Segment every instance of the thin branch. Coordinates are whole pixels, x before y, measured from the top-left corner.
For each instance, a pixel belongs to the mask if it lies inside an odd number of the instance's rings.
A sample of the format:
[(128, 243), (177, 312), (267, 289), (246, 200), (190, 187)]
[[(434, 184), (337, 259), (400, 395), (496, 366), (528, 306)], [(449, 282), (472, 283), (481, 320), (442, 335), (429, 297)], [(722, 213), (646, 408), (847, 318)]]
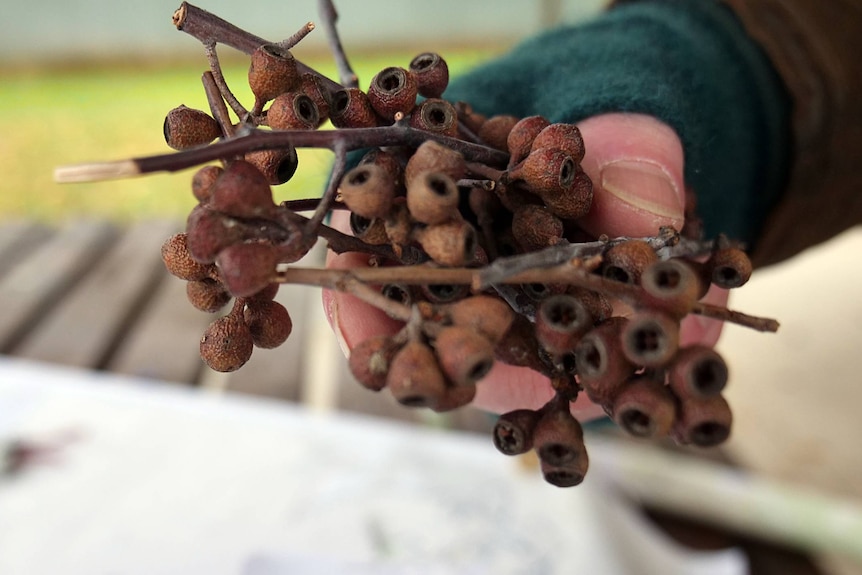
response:
[(387, 126), (367, 128), (351, 128), (335, 130), (294, 130), (274, 131), (248, 129), (246, 134), (205, 146), (174, 153), (109, 162), (102, 162), (60, 167), (55, 170), (55, 180), (59, 182), (94, 181), (127, 177), (162, 171), (174, 172), (219, 159), (259, 150), (284, 148), (290, 146), (298, 147), (334, 149), (336, 143), (343, 140), (348, 150), (383, 146), (404, 145), (416, 147), (426, 140), (432, 139), (459, 152), (470, 161), (484, 162), (494, 165), (504, 165), (508, 160), (508, 154), (486, 146), (465, 142), (457, 139), (404, 126)]
[(343, 141), (338, 141), (334, 147), (335, 159), (326, 189), (312, 217), (305, 228), (305, 233), (310, 236), (317, 236), (317, 228), (329, 212), (332, 205), (335, 199), (339, 185), (344, 174), (347, 162), (347, 150)]
[[(281, 283), (294, 283), (319, 286), (337, 289), (340, 281), (347, 277), (370, 284), (401, 283), (411, 285), (445, 284), (460, 285), (471, 285), (475, 289), (481, 277), (481, 270), (466, 268), (438, 268), (420, 265), (409, 266), (354, 268), (350, 270), (328, 269), (314, 269), (290, 267), (279, 271), (274, 281)], [(565, 264), (553, 268), (531, 269), (505, 279), (502, 284), (552, 283), (569, 284), (605, 294), (633, 304), (643, 302), (643, 292), (640, 287), (608, 279), (591, 273), (580, 264)], [(753, 316), (704, 303), (698, 303), (693, 312), (762, 331), (775, 332), (778, 328), (778, 322), (772, 319)]]
[(250, 114), (245, 108), (237, 99), (228, 87), (222, 71), (216, 49), (215, 43), (204, 44), (205, 53), (208, 61), (216, 84), (224, 99), (231, 107), (241, 122), (247, 122), (250, 118)]
[(331, 0), (318, 0), (318, 11), (324, 26), (331, 51), (336, 62), (341, 84), (349, 88), (358, 88), (358, 79), (349, 62), (336, 27), (338, 16), (337, 10)]
[(313, 22), (309, 21), (295, 33), (288, 38), (278, 43), (279, 47), (285, 50), (290, 50), (295, 46), (311, 32), (316, 28), (315, 24)]
[[(204, 44), (220, 43), (231, 47), (247, 54), (251, 54), (261, 45), (274, 43), (250, 33), (228, 22), (213, 14), (186, 2), (183, 3), (173, 16), (173, 22), (177, 29), (194, 37)], [(328, 91), (332, 94), (344, 87), (301, 62), (297, 60), (297, 67), (300, 73), (310, 73), (319, 77)]]
[(202, 79), (208, 103), (212, 114), (219, 124), (225, 137), (230, 139), (234, 134), (234, 127), (230, 119), (228, 111), (211, 71), (207, 71), (202, 75)]

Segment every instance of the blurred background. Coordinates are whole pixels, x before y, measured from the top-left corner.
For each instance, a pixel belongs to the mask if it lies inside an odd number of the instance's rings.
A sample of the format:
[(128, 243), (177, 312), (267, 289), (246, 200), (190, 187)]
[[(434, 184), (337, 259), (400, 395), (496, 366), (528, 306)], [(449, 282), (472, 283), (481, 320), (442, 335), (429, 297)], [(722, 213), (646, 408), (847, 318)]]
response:
[[(127, 2), (97, 1), (15, 2), (3, 1), (0, 28), (0, 157), (4, 172), (0, 189), (0, 229), (57, 229), (83, 219), (125, 228), (154, 219), (181, 223), (194, 203), (189, 187), (190, 172), (95, 184), (55, 185), (51, 173), (56, 165), (166, 153), (161, 127), (166, 112), (179, 104), (207, 109), (199, 74), (208, 68), (200, 44), (170, 24), (177, 1)], [(725, 452), (731, 459), (765, 476), (862, 502), (861, 418), (862, 328), (862, 268), (855, 264), (862, 249), (862, 231), (855, 229), (786, 263), (763, 270), (731, 300), (732, 306), (748, 313), (778, 318), (783, 328), (774, 336), (728, 327), (719, 346), (732, 370), (728, 396), (736, 417), (734, 434)], [(601, 0), (551, 0), (531, 2), (438, 0), (404, 4), (367, 0), (340, 3), (339, 31), (363, 86), (381, 67), (407, 64), (416, 53), (432, 49), (443, 54), (455, 74), (508, 49), (516, 42), (546, 27), (587, 18), (601, 8)], [(318, 20), (314, 0), (238, 2), (213, 0), (199, 5), (257, 35), (276, 41), (290, 35), (309, 20)], [(247, 388), (260, 395), (350, 406), (353, 396), (332, 400), (338, 391), (315, 388), (310, 382), (340, 380), (345, 372), (320, 361), (303, 371), (302, 389), (280, 393), (259, 383), (232, 384), (194, 368), (193, 382), (217, 389)], [(331, 160), (328, 153), (304, 152), (296, 179), (276, 190), (277, 199), (306, 196), (321, 189)], [(330, 334), (315, 310), (318, 294), (307, 301), (309, 322), (303, 343), (334, 361), (341, 361)], [(294, 50), (297, 57), (323, 73), (336, 77), (322, 29), (317, 29)], [(44, 340), (29, 328), (16, 328), (0, 352), (64, 363), (39, 354)], [(227, 79), (241, 101), (251, 100), (245, 84), (247, 58), (227, 48), (219, 49)], [(20, 271), (25, 253), (19, 257), (0, 260), (0, 283)], [(858, 573), (859, 565), (837, 557), (823, 563), (836, 573)], [(177, 328), (195, 349), (202, 319), (196, 315), (192, 329)], [(353, 407), (359, 411), (388, 411), (357, 398)], [(101, 356), (99, 370), (123, 365)], [(480, 418), (463, 427), (480, 428), (488, 422)], [(27, 249), (36, 254), (40, 241), (33, 240)], [(115, 335), (129, 326), (112, 326)], [(262, 359), (257, 376), (269, 365)], [(0, 298), (12, 293), (0, 287)]]

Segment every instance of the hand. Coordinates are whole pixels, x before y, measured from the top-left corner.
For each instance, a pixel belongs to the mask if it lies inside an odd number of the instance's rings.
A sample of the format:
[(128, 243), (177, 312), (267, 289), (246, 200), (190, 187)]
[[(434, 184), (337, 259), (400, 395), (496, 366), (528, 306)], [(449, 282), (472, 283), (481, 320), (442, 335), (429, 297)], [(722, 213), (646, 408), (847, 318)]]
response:
[[(669, 126), (649, 116), (633, 114), (607, 114), (587, 119), (579, 124), (587, 148), (582, 167), (593, 181), (594, 203), (590, 214), (579, 223), (585, 230), (594, 235), (642, 237), (654, 235), (660, 226), (672, 226), (680, 230), (684, 221), (683, 149), (679, 138)], [(529, 369), (509, 366), (498, 362), (488, 376), (479, 383), (473, 406), (500, 413), (520, 408), (538, 408), (554, 395), (547, 378)], [(376, 309), (347, 294), (325, 290), (323, 296), (327, 316), (345, 353), (370, 336), (398, 331), (399, 324)], [(681, 345), (697, 343), (713, 346), (721, 333), (722, 322), (698, 316), (690, 316), (682, 322)], [(368, 256), (352, 253), (337, 255), (329, 253), (327, 263), (329, 267), (343, 269), (367, 265)], [(582, 394), (572, 408), (581, 421), (600, 416), (603, 412)], [(727, 301), (727, 292), (712, 288), (705, 300), (721, 305)], [(345, 212), (337, 212), (332, 224), (343, 231), (349, 229)]]

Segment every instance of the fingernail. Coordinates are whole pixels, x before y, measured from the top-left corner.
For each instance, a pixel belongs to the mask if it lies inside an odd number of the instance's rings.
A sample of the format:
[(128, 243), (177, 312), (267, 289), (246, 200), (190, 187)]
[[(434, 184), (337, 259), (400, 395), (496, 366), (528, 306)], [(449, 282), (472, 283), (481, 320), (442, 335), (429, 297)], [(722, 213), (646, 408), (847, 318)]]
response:
[(679, 219), (684, 217), (682, 196), (680, 191), (665, 171), (656, 164), (644, 161), (621, 160), (604, 165), (601, 170), (601, 183), (603, 190), (621, 201), (635, 208), (660, 217)]
[(350, 350), (340, 324), (339, 319), (338, 307), (336, 294), (332, 294), (331, 297), (324, 299), (324, 307), (326, 312), (326, 316), (335, 335), (336, 340), (341, 350), (345, 357), (349, 357)]

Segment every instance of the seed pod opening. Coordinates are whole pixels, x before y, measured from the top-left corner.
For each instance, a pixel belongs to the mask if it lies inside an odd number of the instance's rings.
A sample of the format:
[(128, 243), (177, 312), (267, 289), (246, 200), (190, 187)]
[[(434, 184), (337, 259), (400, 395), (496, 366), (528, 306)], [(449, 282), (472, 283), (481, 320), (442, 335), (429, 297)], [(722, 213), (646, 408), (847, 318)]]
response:
[(430, 225), (441, 224), (453, 218), (457, 213), (460, 197), (457, 185), (449, 176), (441, 172), (424, 172), (411, 180), (408, 184), (406, 198), (408, 208), (413, 219), (422, 223)]
[(300, 76), (300, 83), (298, 91), (310, 97), (317, 107), (319, 118), (318, 126), (322, 125), (329, 118), (330, 112), (330, 96), (329, 92), (322, 84), (322, 79), (317, 74), (305, 73)]
[(752, 273), (752, 264), (745, 252), (737, 248), (724, 248), (715, 251), (708, 262), (712, 283), (724, 289), (731, 289), (739, 287), (747, 283)]
[(396, 192), (395, 183), (386, 171), (378, 165), (369, 163), (357, 166), (346, 173), (340, 182), (339, 191), (344, 202), (352, 212), (369, 219), (385, 217), (390, 210)]
[(292, 146), (287, 148), (268, 150), (262, 150), (245, 154), (245, 160), (255, 166), (264, 176), (270, 185), (280, 185), (290, 180), (295, 173), (298, 167), (298, 156), (295, 149)]
[(586, 309), (576, 298), (563, 294), (557, 294), (544, 299), (539, 306), (536, 316), (536, 336), (541, 346), (551, 354), (555, 356), (561, 356), (573, 350), (583, 335), (593, 327), (593, 321)]
[(320, 123), (320, 113), (317, 106), (312, 98), (302, 92), (286, 92), (276, 97), (271, 104), (266, 113), (267, 124), (274, 130), (314, 130)]
[(439, 364), (446, 377), (456, 385), (473, 385), (489, 373), (494, 364), (494, 348), (490, 341), (475, 330), (461, 326), (450, 326), (442, 329), (437, 336), (434, 345)]
[(386, 244), (389, 240), (387, 235), (384, 220), (377, 218), (373, 219), (365, 218), (355, 213), (351, 212), (349, 217), (350, 229), (354, 236), (371, 245), (381, 245)]
[(614, 400), (612, 410), (614, 420), (624, 431), (636, 437), (647, 438), (658, 438), (666, 436), (669, 432), (674, 422), (676, 414), (675, 400), (663, 383), (647, 377), (636, 377), (625, 385)]
[(701, 285), (696, 273), (689, 265), (677, 259), (671, 259), (653, 263), (642, 272), (640, 284), (647, 296), (645, 303), (651, 307), (660, 309), (675, 317), (681, 317), (690, 312), (701, 293)]
[(693, 444), (700, 447), (712, 447), (723, 443), (730, 435), (732, 423), (732, 413), (726, 400), (720, 394), (707, 398), (696, 398), (692, 397), (680, 398), (680, 412), (672, 430), (673, 437), (679, 444)]
[(411, 127), (427, 131), (452, 137), (456, 137), (458, 133), (458, 125), (457, 114), (453, 106), (448, 101), (437, 99), (428, 99), (415, 106), (411, 113), (410, 122)]
[(330, 107), (330, 119), (333, 125), (338, 128), (355, 128), (372, 127), (378, 125), (378, 118), (368, 99), (367, 95), (357, 88), (348, 88), (334, 92)]
[(603, 258), (602, 272), (605, 277), (613, 280), (636, 285), (640, 283), (642, 272), (649, 266), (658, 260), (655, 250), (646, 242), (641, 240), (629, 240), (612, 246), (605, 251)]
[(439, 98), (443, 93), (448, 85), (449, 79), (449, 71), (447, 63), (439, 54), (431, 52), (426, 52), (415, 56), (408, 66), (415, 79), (418, 93), (424, 97), (429, 98)]
[(372, 78), (367, 94), (371, 106), (380, 116), (390, 121), (395, 119), (396, 114), (407, 115), (414, 107), (418, 91), (416, 80), (410, 72), (399, 67), (387, 67)]
[(533, 446), (533, 432), (539, 417), (539, 412), (528, 409), (520, 409), (500, 415), (492, 432), (493, 441), (496, 448), (503, 454), (513, 456), (528, 452)]
[(626, 357), (634, 364), (647, 367), (660, 367), (666, 365), (678, 350), (679, 342), (679, 323), (663, 313), (654, 311), (640, 311), (630, 318), (621, 333), (622, 350)]
[(391, 363), (386, 382), (394, 398), (400, 403), (409, 407), (431, 407), (445, 396), (447, 386), (443, 375), (438, 365), (433, 351), (426, 344), (416, 341), (410, 341), (395, 355)]
[(700, 345), (695, 345), (680, 349), (674, 358), (669, 370), (669, 386), (678, 397), (691, 396), (705, 398), (719, 394), (724, 388), (728, 379), (728, 368), (722, 357), (712, 348)]

